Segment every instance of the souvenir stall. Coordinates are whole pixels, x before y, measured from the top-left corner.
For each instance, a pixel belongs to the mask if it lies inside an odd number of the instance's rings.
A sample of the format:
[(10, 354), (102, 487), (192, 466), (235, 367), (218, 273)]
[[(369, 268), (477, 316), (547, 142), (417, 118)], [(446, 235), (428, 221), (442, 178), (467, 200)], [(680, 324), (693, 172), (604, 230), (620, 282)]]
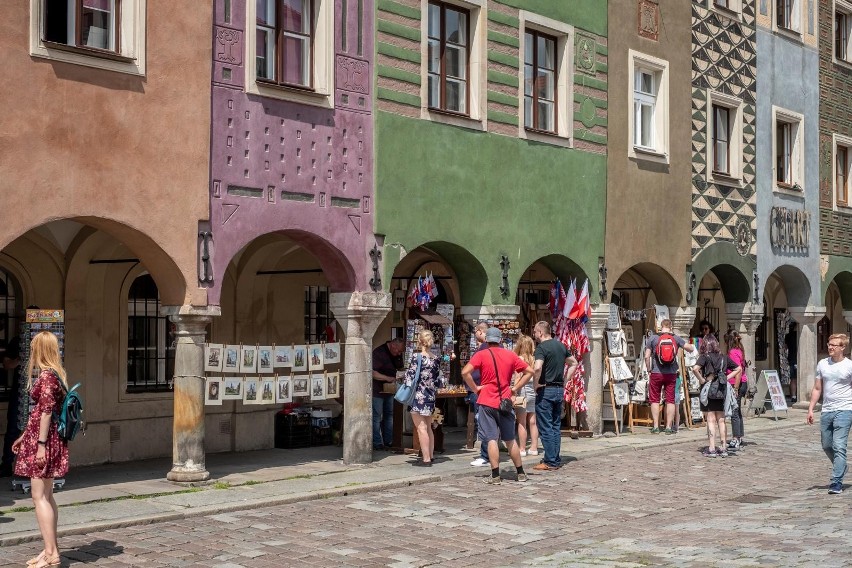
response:
[[(448, 381), (448, 386), (438, 391), (435, 412), (433, 419), (435, 426), (435, 452), (444, 451), (444, 435), (443, 426), (446, 415), (456, 407), (450, 401), (465, 399), (467, 392), (461, 382), (455, 361), (456, 330), (454, 325), (455, 307), (451, 304), (435, 304), (439, 289), (431, 272), (417, 279), (411, 287), (406, 300), (408, 315), (405, 321), (405, 348), (403, 356), (404, 368), (408, 368), (409, 363), (418, 352), (417, 343), (419, 333), (424, 330), (432, 331), (434, 342), (431, 350), (433, 355), (439, 359), (442, 374)], [(413, 434), (413, 425), (410, 418), (399, 403), (394, 404), (394, 427), (393, 448), (399, 451), (419, 453), (419, 440)], [(398, 372), (398, 379), (402, 380), (405, 372)], [(397, 385), (387, 385), (393, 389)]]
[(282, 405), (282, 409), (275, 417), (275, 448), (296, 448), (332, 444), (340, 434), (340, 405), (335, 402), (343, 395), (343, 378), (341, 372), (342, 353), (340, 342), (324, 342), (313, 344), (260, 345), (256, 344), (205, 344), (205, 405), (219, 406), (228, 401), (249, 405)]

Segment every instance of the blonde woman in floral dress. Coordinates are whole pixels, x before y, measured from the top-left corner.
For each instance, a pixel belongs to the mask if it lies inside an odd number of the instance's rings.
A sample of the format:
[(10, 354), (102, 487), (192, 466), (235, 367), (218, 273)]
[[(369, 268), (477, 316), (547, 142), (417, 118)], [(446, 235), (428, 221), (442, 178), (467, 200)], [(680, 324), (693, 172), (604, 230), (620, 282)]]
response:
[(432, 416), (435, 409), (435, 403), (438, 389), (447, 385), (440, 368), (440, 359), (432, 355), (430, 350), (434, 342), (433, 334), (428, 330), (424, 330), (419, 333), (417, 343), (421, 353), (412, 357), (405, 375), (405, 384), (410, 385), (416, 380), (418, 361), (420, 356), (420, 377), (416, 389), (414, 401), (409, 409), (420, 444), (422, 460), (414, 464), (418, 466), (431, 467), (434, 451), (434, 435), (432, 427)]
[[(13, 443), (13, 450), (16, 455), (15, 476), (31, 478), (31, 494), (39, 527), (44, 543), (43, 551), (28, 562), (29, 566), (36, 568), (61, 565), (57, 539), (58, 508), (53, 496), (53, 479), (65, 476), (69, 468), (67, 443), (59, 437), (53, 413), (60, 411), (67, 390), (66, 373), (61, 362), (57, 337), (52, 333), (44, 331), (34, 336), (31, 342), (27, 389), (30, 395), (30, 408), (28, 421), (24, 433)], [(39, 373), (38, 378), (33, 382), (33, 372), (36, 368)]]

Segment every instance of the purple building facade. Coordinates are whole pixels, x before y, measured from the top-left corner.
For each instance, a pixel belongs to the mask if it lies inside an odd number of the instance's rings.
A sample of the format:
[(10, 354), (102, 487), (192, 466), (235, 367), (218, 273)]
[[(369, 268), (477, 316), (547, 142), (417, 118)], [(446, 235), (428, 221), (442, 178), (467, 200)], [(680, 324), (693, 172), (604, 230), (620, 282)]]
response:
[(333, 293), (368, 290), (372, 274), (369, 252), (376, 242), (373, 232), (373, 122), (370, 81), (373, 38), (373, 0), (215, 0), (212, 79), (210, 227), (202, 227), (202, 258), (198, 279), (208, 287), (208, 303), (220, 304), (224, 272), (235, 255), (250, 242), (262, 235), (280, 231), (317, 257)]

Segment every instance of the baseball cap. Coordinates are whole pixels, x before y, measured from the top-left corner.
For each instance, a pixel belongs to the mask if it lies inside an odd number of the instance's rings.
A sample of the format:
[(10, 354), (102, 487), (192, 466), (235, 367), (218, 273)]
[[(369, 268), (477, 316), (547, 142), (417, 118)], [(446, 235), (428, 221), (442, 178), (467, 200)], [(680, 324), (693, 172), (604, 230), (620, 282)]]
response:
[(502, 343), (502, 334), (500, 329), (494, 327), (490, 327), (486, 330), (486, 334), (485, 338), (487, 343)]

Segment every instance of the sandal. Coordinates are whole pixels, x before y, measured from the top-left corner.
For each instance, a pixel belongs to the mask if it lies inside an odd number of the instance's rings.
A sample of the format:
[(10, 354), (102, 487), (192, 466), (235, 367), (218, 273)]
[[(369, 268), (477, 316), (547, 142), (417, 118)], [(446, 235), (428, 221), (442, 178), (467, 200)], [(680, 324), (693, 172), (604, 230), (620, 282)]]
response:
[(43, 549), (37, 556), (32, 558), (27, 561), (27, 566), (32, 566), (36, 564), (41, 561), (44, 556), (45, 552)]
[(61, 566), (61, 558), (58, 554), (56, 557), (49, 559), (43, 556), (37, 564), (31, 565), (35, 568), (45, 568), (53, 566)]

